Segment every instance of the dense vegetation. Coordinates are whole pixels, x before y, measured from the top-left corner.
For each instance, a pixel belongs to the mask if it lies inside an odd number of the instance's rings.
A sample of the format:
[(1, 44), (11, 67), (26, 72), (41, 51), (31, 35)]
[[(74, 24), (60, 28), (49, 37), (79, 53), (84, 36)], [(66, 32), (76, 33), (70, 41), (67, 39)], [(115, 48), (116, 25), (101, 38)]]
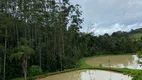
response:
[(79, 9), (81, 7), (78, 5), (73, 5), (67, 0), (37, 0), (39, 1), (33, 0), (0, 0), (0, 80), (7, 80), (12, 78), (25, 76), (29, 76), (36, 75), (36, 73), (31, 74), (29, 73), (33, 71), (32, 68), (37, 70), (38, 67), (40, 73), (47, 72), (51, 72), (78, 67), (77, 63), (80, 58), (94, 55), (104, 53), (111, 54), (134, 53), (141, 50), (142, 46), (142, 40), (141, 38), (137, 40), (130, 37), (126, 35), (136, 33), (141, 33), (142, 30), (133, 30), (129, 33), (120, 31), (116, 32), (111, 35), (106, 34), (101, 36), (95, 36), (91, 33), (84, 33), (79, 31), (81, 27), (80, 24), (84, 21), (80, 17), (82, 13)]

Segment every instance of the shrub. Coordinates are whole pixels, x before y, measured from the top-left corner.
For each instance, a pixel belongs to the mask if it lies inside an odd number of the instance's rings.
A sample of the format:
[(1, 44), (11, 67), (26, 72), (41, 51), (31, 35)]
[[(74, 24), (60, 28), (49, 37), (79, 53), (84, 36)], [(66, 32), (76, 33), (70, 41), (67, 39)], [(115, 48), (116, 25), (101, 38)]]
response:
[(142, 58), (142, 52), (140, 51), (137, 52), (137, 57), (140, 58)]
[(136, 73), (131, 76), (133, 77), (132, 80), (142, 80), (142, 76), (141, 72), (134, 72)]
[(36, 65), (32, 66), (31, 67), (29, 70), (29, 75), (31, 76), (35, 76), (40, 74), (40, 67)]

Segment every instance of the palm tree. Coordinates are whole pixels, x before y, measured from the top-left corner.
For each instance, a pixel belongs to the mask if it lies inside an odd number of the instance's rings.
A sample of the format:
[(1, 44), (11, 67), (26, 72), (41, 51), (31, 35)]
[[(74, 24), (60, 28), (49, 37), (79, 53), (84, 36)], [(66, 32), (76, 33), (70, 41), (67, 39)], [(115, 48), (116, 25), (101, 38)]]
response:
[(13, 52), (14, 53), (10, 55), (10, 60), (14, 59), (18, 60), (22, 60), (22, 66), (24, 74), (24, 80), (27, 80), (27, 64), (28, 60), (30, 57), (30, 56), (34, 54), (34, 50), (31, 48), (27, 46), (20, 46), (16, 48), (15, 48)]

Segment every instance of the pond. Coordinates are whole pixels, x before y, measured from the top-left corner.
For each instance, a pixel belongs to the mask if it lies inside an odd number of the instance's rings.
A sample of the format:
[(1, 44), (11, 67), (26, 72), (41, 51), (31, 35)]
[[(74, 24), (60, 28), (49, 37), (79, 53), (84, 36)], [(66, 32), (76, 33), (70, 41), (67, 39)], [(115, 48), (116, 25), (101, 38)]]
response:
[(121, 68), (125, 68), (138, 69), (142, 69), (142, 67), (140, 67), (140, 64), (137, 64), (138, 58), (136, 55), (110, 55), (112, 56), (108, 56), (96, 57), (87, 59), (86, 62), (88, 65), (95, 66), (101, 66), (108, 67)]
[(48, 76), (47, 77), (40, 79), (36, 79), (39, 80), (131, 80), (132, 78), (126, 75), (124, 75), (122, 74), (109, 71), (97, 70), (77, 70), (79, 71), (75, 71), (64, 73), (59, 74)]

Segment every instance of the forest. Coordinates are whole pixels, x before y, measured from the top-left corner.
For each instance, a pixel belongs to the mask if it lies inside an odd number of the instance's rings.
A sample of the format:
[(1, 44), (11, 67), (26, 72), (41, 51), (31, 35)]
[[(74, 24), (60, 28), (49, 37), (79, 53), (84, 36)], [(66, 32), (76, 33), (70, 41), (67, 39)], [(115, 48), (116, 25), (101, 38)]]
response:
[(39, 67), (39, 75), (46, 72), (50, 72), (61, 71), (65, 69), (69, 69), (79, 67), (78, 60), (84, 57), (94, 56), (101, 54), (132, 54), (138, 51), (141, 51), (142, 45), (142, 38), (136, 39), (129, 36), (132, 34), (142, 33), (142, 29), (131, 30), (130, 32), (123, 32), (121, 31), (115, 32), (111, 35), (107, 34), (96, 36), (92, 33), (87, 33), (79, 31), (82, 28), (81, 23), (83, 22), (83, 18), (81, 18), (82, 12), (80, 9), (81, 8), (78, 4), (74, 5), (67, 0), (61, 0), (63, 1), (57, 0), (0, 0), (0, 80), (8, 80), (14, 78), (21, 77), (25, 76), (25, 80), (27, 76), (38, 75), (36, 74), (31, 74), (32, 69), (34, 66)]

